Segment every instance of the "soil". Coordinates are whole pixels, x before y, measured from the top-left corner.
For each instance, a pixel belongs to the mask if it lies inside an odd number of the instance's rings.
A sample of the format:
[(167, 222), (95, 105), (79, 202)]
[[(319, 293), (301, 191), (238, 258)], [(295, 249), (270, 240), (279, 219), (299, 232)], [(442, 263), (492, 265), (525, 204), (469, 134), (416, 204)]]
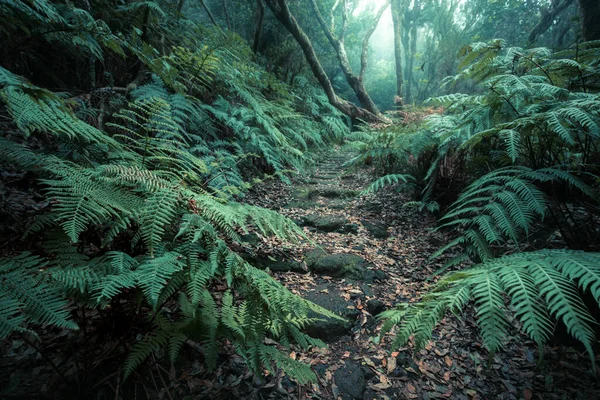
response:
[[(119, 392), (123, 353), (114, 351), (120, 344), (100, 340), (101, 330), (96, 327), (94, 339), (62, 330), (44, 333), (43, 346), (15, 341), (5, 344), (0, 365), (1, 382), (0, 398), (10, 385), (12, 398), (88, 398), (94, 392), (94, 398), (211, 399), (433, 399), (586, 399), (600, 398), (600, 375), (591, 372), (591, 364), (584, 350), (560, 346), (546, 347), (543, 361), (539, 363), (537, 347), (518, 332), (516, 323), (502, 352), (491, 356), (481, 344), (470, 309), (459, 318), (452, 316), (443, 319), (426, 348), (415, 354), (412, 347), (392, 348), (393, 332), (380, 338), (381, 323), (376, 316), (400, 303), (416, 301), (426, 290), (433, 272), (442, 265), (427, 259), (446, 239), (441, 233), (433, 231), (435, 220), (431, 215), (402, 205), (411, 199), (393, 189), (366, 196), (359, 196), (371, 179), (367, 171), (349, 171), (345, 165), (353, 155), (337, 151), (324, 157), (309, 176), (298, 177), (293, 185), (271, 182), (255, 188), (244, 201), (276, 210), (299, 222), (308, 238), (300, 243), (291, 244), (253, 234), (245, 235), (239, 248), (247, 259), (270, 272), (289, 289), (340, 315), (344, 320), (324, 320), (306, 327), (307, 332), (328, 342), (328, 347), (301, 351), (293, 346), (289, 356), (311, 365), (319, 380), (317, 384), (298, 386), (282, 374), (253, 377), (229, 343), (225, 342), (215, 372), (207, 372), (192, 342), (186, 344), (182, 365), (172, 366), (155, 363), (150, 380), (136, 380), (135, 376)], [(70, 365), (88, 372), (91, 363), (94, 373), (79, 380), (75, 388), (55, 373), (54, 368)], [(89, 325), (102, 323), (102, 314), (83, 316)], [(109, 332), (120, 327), (114, 322), (104, 328)], [(64, 370), (64, 375), (77, 376), (78, 372)], [(98, 349), (93, 343), (100, 343), (106, 348)], [(131, 325), (133, 321), (123, 321), (123, 326)]]

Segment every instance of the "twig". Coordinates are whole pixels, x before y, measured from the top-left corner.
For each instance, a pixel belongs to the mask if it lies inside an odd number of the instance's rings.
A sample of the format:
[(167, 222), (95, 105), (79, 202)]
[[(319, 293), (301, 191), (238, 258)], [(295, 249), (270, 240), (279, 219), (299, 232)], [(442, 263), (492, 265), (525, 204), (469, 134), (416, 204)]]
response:
[(66, 377), (54, 362), (45, 354), (34, 344), (28, 339), (23, 335), (22, 334), (21, 338), (25, 343), (37, 351), (44, 360), (46, 360), (55, 371), (63, 380), (67, 381)]

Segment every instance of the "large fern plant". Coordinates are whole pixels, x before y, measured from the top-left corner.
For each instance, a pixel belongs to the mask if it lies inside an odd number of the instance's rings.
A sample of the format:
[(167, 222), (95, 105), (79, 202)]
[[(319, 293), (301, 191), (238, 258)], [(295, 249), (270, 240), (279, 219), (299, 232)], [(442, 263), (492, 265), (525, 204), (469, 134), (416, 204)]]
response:
[[(68, 316), (68, 299), (86, 306), (104, 307), (125, 293), (139, 292), (153, 329), (143, 334), (125, 363), (124, 371), (126, 376), (159, 348), (166, 347), (173, 361), (187, 338), (201, 343), (208, 367), (215, 367), (220, 342), (226, 339), (235, 344), (236, 350), (257, 373), (282, 368), (301, 384), (316, 380), (310, 368), (289, 358), (274, 347), (264, 343), (267, 336), (286, 346), (295, 343), (303, 347), (323, 344), (301, 332), (309, 321), (309, 312), (335, 318), (334, 314), (291, 293), (267, 273), (253, 267), (232, 250), (232, 243), (241, 241), (240, 234), (252, 228), (264, 235), (295, 242), (303, 232), (290, 220), (272, 211), (235, 202), (217, 186), (210, 184), (211, 169), (195, 146), (210, 138), (194, 138), (189, 130), (207, 115), (191, 101), (158, 88), (140, 88), (135, 92), (138, 99), (115, 115), (112, 136), (78, 119), (58, 96), (35, 87), (2, 68), (0, 97), (18, 130), (0, 140), (3, 166), (35, 175), (50, 205), (29, 225), (28, 234), (40, 238), (41, 245), (33, 250), (37, 255), (26, 253), (1, 259), (0, 336), (5, 337), (12, 333), (35, 331), (35, 326), (46, 325), (75, 329), (78, 325)], [(30, 148), (25, 141), (33, 134), (43, 145)]]
[(593, 347), (595, 342), (594, 327), (597, 323), (582, 300), (581, 293), (587, 290), (600, 305), (600, 253), (565, 250), (541, 250), (532, 252), (519, 253), (490, 260), (466, 270), (450, 273), (439, 280), (418, 303), (402, 305), (396, 309), (384, 312), (380, 317), (386, 320), (381, 333), (388, 333), (394, 325), (400, 324), (393, 346), (405, 346), (412, 338), (417, 349), (423, 348), (428, 342), (437, 323), (449, 312), (460, 315), (467, 304), (472, 302), (476, 309), (476, 319), (484, 345), (493, 353), (502, 348), (510, 324), (507, 316), (513, 313), (520, 322), (522, 331), (540, 346), (547, 342), (554, 330), (556, 319), (564, 323), (570, 335), (582, 343), (589, 354), (593, 367), (595, 362)]
[[(512, 312), (521, 323), (523, 332), (542, 347), (553, 333), (556, 319), (564, 324), (570, 334), (584, 345), (594, 365), (594, 327), (596, 322), (582, 300), (585, 292), (589, 292), (594, 300), (592, 307), (600, 307), (600, 253), (558, 249), (536, 250), (531, 237), (537, 230), (548, 229), (559, 231), (565, 247), (597, 249), (597, 233), (591, 233), (587, 242), (575, 240), (590, 226), (593, 231), (598, 220), (598, 167), (594, 161), (598, 156), (600, 113), (598, 94), (590, 90), (586, 82), (598, 80), (598, 42), (589, 42), (555, 54), (547, 49), (507, 48), (502, 40), (466, 46), (461, 52), (460, 74), (445, 80), (450, 87), (469, 81), (478, 85), (476, 94), (452, 94), (431, 100), (446, 107), (446, 115), (433, 115), (427, 119), (420, 134), (430, 138), (429, 143), (437, 153), (422, 183), (424, 200), (438, 192), (441, 179), (452, 175), (451, 181), (465, 187), (445, 211), (438, 228), (452, 234), (453, 239), (433, 254), (433, 258), (453, 252), (440, 273), (449, 267), (460, 268), (440, 278), (417, 303), (402, 305), (383, 314), (385, 334), (397, 325), (395, 346), (404, 345), (413, 337), (417, 348), (424, 346), (431, 337), (433, 329), (448, 311), (459, 314), (469, 302), (474, 304), (483, 343), (491, 352), (500, 351), (509, 326), (507, 315)], [(416, 153), (416, 159), (423, 158), (423, 154)], [(478, 178), (469, 183), (472, 175)], [(472, 261), (475, 265), (465, 268)]]

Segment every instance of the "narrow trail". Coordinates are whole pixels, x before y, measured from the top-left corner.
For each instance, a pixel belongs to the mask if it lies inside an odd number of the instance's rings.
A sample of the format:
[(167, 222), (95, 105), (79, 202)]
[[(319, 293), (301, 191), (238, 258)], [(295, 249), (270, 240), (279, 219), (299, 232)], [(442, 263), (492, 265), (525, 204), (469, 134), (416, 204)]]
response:
[[(445, 318), (433, 333), (433, 341), (414, 358), (411, 349), (401, 348), (393, 352), (390, 346), (393, 336), (388, 334), (380, 343), (379, 336), (381, 325), (375, 316), (399, 303), (417, 300), (427, 284), (427, 280), (440, 265), (430, 262), (428, 258), (444, 241), (442, 234), (431, 232), (436, 222), (432, 216), (401, 205), (411, 199), (401, 193), (386, 191), (367, 196), (358, 196), (373, 178), (367, 171), (349, 172), (345, 165), (354, 154), (336, 151), (323, 158), (310, 175), (299, 177), (291, 187), (273, 182), (249, 197), (251, 202), (277, 210), (297, 222), (304, 230), (311, 241), (293, 245), (276, 241), (252, 239), (254, 251), (247, 257), (255, 264), (269, 269), (277, 279), (292, 291), (340, 315), (346, 321), (328, 320), (315, 323), (305, 329), (309, 334), (326, 342), (329, 348), (293, 353), (294, 357), (312, 366), (319, 378), (319, 384), (307, 389), (297, 387), (286, 378), (279, 378), (277, 395), (270, 393), (256, 398), (387, 399), (428, 399), (433, 398), (478, 399), (487, 398), (510, 399), (522, 398), (524, 392), (553, 397), (557, 389), (548, 383), (548, 376), (565, 376), (565, 364), (578, 370), (577, 362), (586, 358), (585, 354), (557, 352), (546, 356), (550, 366), (543, 374), (535, 370), (535, 344), (525, 341), (526, 346), (514, 342), (508, 343), (504, 352), (495, 355), (488, 366), (488, 352), (481, 347), (472, 314), (460, 319), (453, 317)], [(576, 398), (581, 395), (581, 386), (561, 388), (562, 394)], [(558, 356), (563, 360), (563, 370), (551, 370), (559, 365)], [(590, 388), (592, 398), (599, 388)], [(511, 335), (520, 335), (516, 330)]]

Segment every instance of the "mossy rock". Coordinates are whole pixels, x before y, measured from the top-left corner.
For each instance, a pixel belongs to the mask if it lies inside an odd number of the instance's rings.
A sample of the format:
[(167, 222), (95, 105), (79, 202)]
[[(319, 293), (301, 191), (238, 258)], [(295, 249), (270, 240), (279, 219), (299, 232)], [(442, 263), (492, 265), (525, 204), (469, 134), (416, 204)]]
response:
[(304, 186), (299, 186), (294, 189), (291, 195), (293, 199), (298, 200), (309, 200), (311, 199), (311, 195), (312, 189), (308, 187)]
[(321, 207), (321, 205), (317, 202), (310, 200), (291, 200), (285, 207), (289, 209), (290, 208), (308, 209), (312, 209)]
[(354, 234), (358, 232), (358, 227), (356, 224), (352, 224), (345, 218), (336, 216), (332, 216), (316, 214), (311, 214), (303, 217), (300, 225), (305, 226), (312, 227), (320, 231), (325, 232), (354, 233)]
[(316, 319), (305, 326), (304, 331), (311, 336), (329, 342), (334, 341), (340, 337), (349, 333), (360, 312), (355, 309), (348, 309), (347, 307), (350, 303), (346, 302), (340, 295), (339, 290), (333, 285), (325, 283), (320, 284), (303, 294), (304, 298), (328, 310), (343, 318), (341, 319), (327, 318), (310, 312), (308, 317)]
[(369, 232), (372, 237), (379, 239), (386, 239), (390, 236), (385, 225), (375, 222), (371, 222), (363, 220), (361, 223), (365, 229)]
[(305, 259), (307, 266), (313, 273), (321, 275), (326, 275), (338, 278), (346, 278), (356, 280), (363, 280), (367, 274), (368, 268), (371, 264), (361, 257), (357, 255), (348, 253), (329, 254), (319, 251), (314, 251), (306, 254)]
[(294, 272), (305, 273), (306, 269), (303, 263), (293, 260), (265, 255), (246, 255), (242, 254), (242, 257), (252, 265), (260, 269), (268, 269), (273, 272)]

